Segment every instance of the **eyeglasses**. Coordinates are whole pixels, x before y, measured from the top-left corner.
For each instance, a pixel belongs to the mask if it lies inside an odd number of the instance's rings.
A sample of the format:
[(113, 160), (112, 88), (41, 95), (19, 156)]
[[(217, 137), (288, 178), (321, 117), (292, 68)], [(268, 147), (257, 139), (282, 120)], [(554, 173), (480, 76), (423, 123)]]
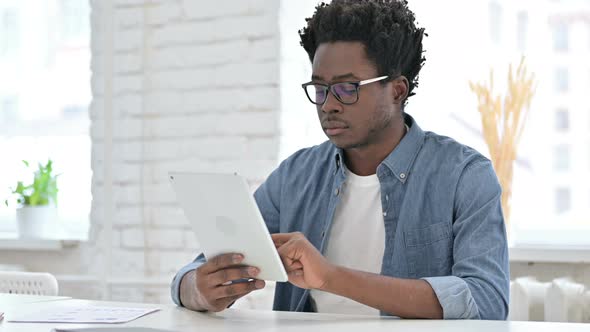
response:
[(323, 105), (327, 99), (329, 90), (335, 96), (337, 100), (346, 105), (350, 105), (355, 103), (358, 101), (359, 97), (358, 91), (361, 86), (386, 79), (389, 76), (383, 76), (356, 82), (342, 82), (331, 84), (326, 84), (310, 82), (301, 85), (302, 86), (310, 102), (316, 105)]

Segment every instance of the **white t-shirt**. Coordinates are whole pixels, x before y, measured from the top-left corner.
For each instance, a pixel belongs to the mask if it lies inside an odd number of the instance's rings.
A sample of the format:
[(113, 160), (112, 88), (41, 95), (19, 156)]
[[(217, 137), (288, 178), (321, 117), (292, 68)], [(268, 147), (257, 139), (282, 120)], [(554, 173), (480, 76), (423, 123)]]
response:
[[(377, 175), (359, 176), (351, 172), (345, 166), (346, 179), (341, 190), (341, 200), (336, 210), (324, 255), (331, 263), (357, 270), (379, 274), (381, 270), (385, 244), (385, 231), (381, 200), (380, 185)], [(317, 312), (326, 313), (380, 315), (378, 310), (349, 299), (326, 292), (311, 289), (311, 295), (315, 303)]]

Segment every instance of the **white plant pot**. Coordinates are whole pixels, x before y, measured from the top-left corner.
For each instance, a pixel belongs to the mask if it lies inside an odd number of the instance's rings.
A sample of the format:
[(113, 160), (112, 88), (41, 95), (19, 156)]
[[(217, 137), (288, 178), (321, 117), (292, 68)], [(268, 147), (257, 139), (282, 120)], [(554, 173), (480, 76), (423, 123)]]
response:
[(24, 238), (41, 238), (50, 236), (54, 233), (57, 225), (57, 208), (53, 206), (26, 206), (17, 209), (16, 212), (17, 226), (19, 237)]

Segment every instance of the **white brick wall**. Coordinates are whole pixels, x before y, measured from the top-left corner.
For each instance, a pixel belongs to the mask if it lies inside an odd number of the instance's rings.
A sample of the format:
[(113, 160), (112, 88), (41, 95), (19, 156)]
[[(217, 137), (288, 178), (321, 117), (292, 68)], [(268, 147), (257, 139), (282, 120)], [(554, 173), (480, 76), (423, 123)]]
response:
[[(279, 144), (279, 63), (278, 0), (189, 1), (146, 1), (114, 1), (112, 47), (114, 54), (108, 54), (105, 44), (95, 40), (104, 38), (103, 29), (94, 29), (92, 47), (92, 77), (91, 132), (93, 143), (92, 163), (94, 172), (92, 222), (98, 224), (104, 221), (105, 200), (104, 155), (105, 104), (113, 105), (112, 198), (114, 205), (112, 242), (113, 248), (111, 267), (113, 277), (163, 280), (168, 283), (175, 271), (198, 254), (198, 243), (181, 210), (176, 206), (174, 194), (167, 180), (167, 172), (173, 170), (207, 170), (216, 169), (242, 172), (253, 183), (260, 183), (277, 164)], [(112, 299), (130, 301), (169, 301), (168, 286), (131, 286), (125, 283), (118, 283), (110, 287)], [(92, 1), (92, 27), (100, 27), (108, 1)], [(112, 101), (105, 103), (105, 78), (111, 75), (113, 84)], [(105, 57), (113, 57), (113, 69), (103, 68)]]
[(121, 238), (120, 243), (120, 247), (124, 249), (132, 249), (143, 248), (145, 243), (144, 235), (144, 231), (142, 228), (132, 227), (134, 228), (129, 228), (121, 230), (120, 233)]

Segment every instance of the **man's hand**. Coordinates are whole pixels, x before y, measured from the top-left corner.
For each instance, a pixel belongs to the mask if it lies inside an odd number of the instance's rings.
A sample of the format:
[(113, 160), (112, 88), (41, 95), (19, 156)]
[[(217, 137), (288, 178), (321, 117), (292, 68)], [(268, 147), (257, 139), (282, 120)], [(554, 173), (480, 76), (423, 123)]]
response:
[(300, 288), (311, 289), (316, 289), (349, 298), (355, 301), (397, 316), (411, 318), (432, 318), (441, 319), (443, 315), (442, 308), (433, 289), (427, 281), (423, 280), (402, 279), (355, 270), (329, 263), (313, 245), (300, 233), (290, 233), (286, 234), (273, 234), (272, 238), (289, 276), (289, 281)]
[(218, 312), (227, 308), (231, 303), (253, 291), (264, 288), (265, 282), (260, 280), (232, 283), (232, 281), (255, 278), (260, 272), (257, 268), (248, 266), (240, 265), (244, 257), (239, 254), (224, 254), (215, 257), (199, 267), (195, 271), (188, 274), (183, 278), (181, 285), (181, 300), (185, 306), (193, 310)]
[(325, 257), (308, 241), (301, 232), (292, 233), (273, 234), (272, 238), (285, 267), (288, 273), (289, 281), (298, 287), (306, 289), (323, 289), (336, 269), (336, 267), (327, 261)]

